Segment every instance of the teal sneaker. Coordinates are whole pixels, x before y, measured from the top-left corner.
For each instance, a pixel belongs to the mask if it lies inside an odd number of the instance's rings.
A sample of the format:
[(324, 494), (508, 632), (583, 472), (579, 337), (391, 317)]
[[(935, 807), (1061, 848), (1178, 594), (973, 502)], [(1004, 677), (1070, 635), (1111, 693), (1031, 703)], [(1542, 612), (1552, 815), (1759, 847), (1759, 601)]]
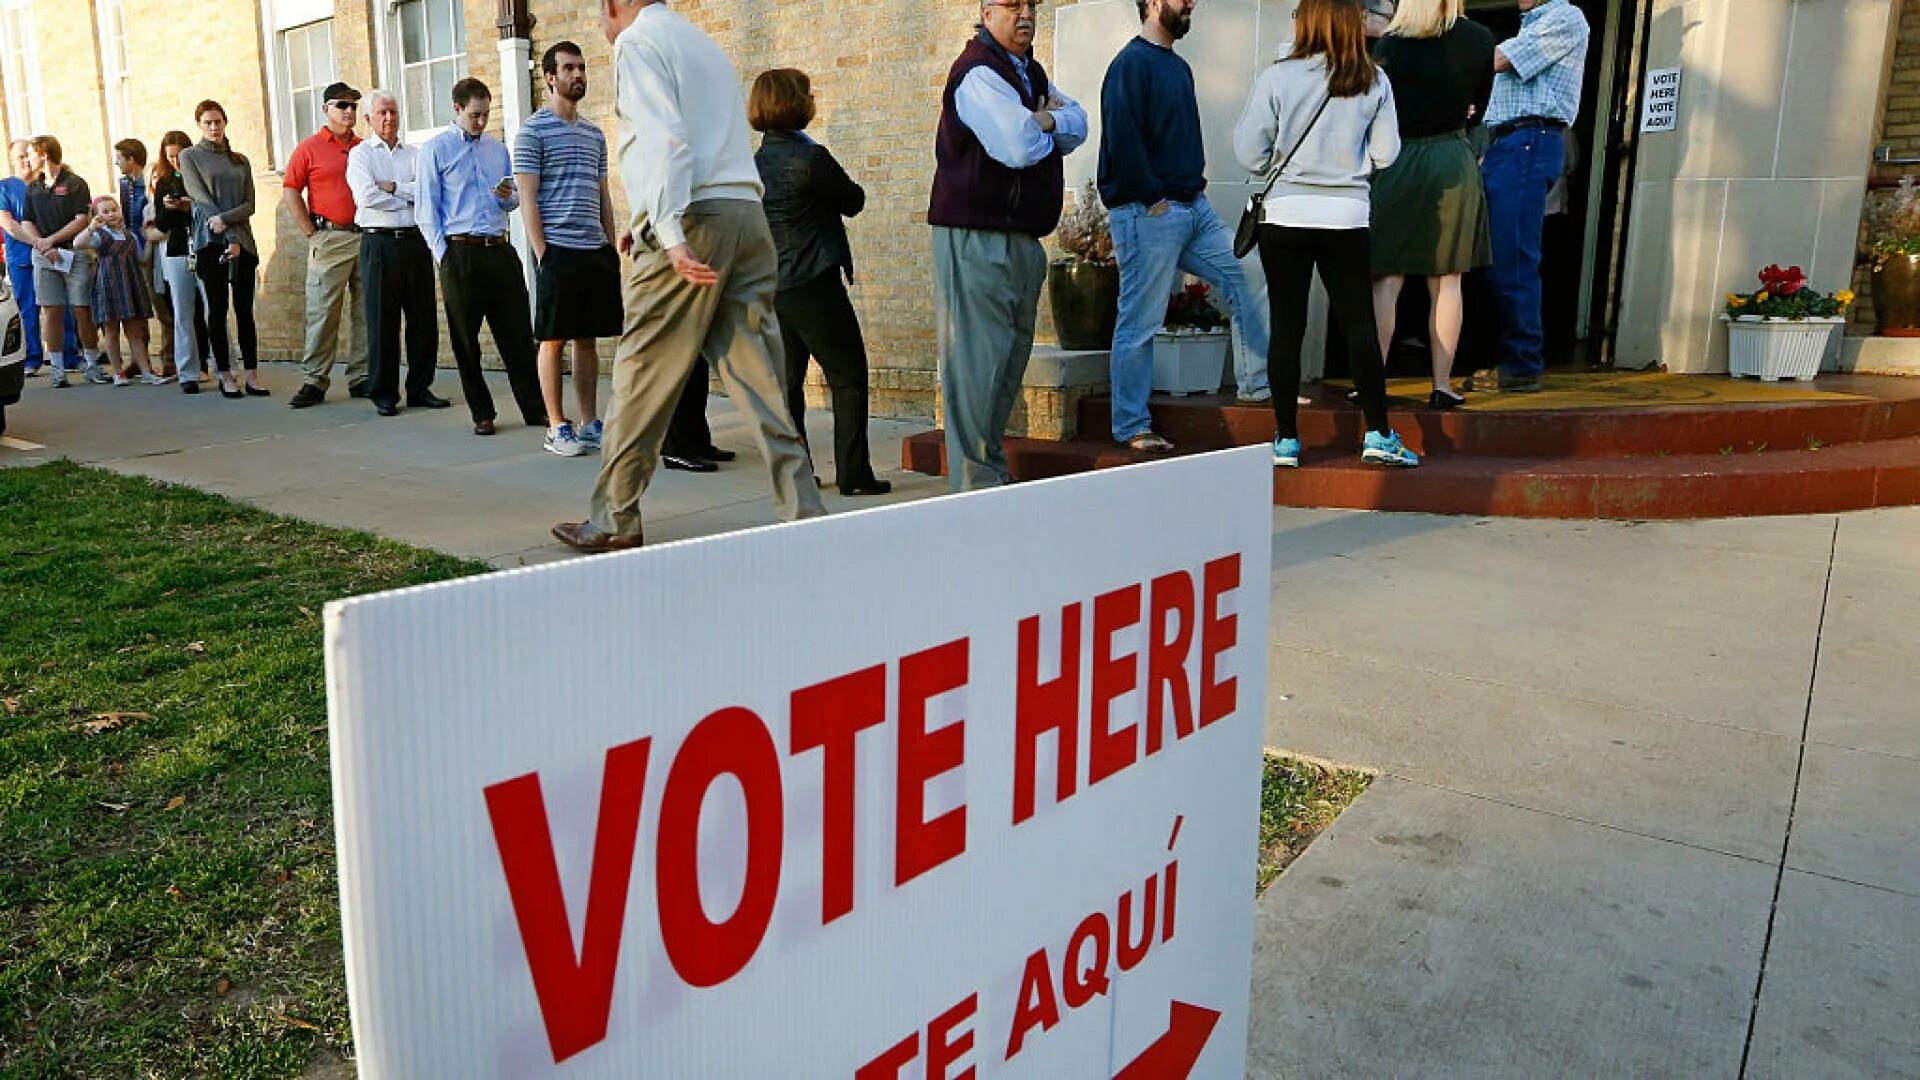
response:
[(1416, 467), (1420, 464), (1418, 456), (1404, 446), (1397, 433), (1382, 434), (1370, 431), (1365, 436), (1361, 457), (1363, 462), (1403, 467)]
[(1272, 448), (1274, 467), (1298, 468), (1302, 449), (1300, 441), (1296, 438), (1281, 437), (1274, 440)]

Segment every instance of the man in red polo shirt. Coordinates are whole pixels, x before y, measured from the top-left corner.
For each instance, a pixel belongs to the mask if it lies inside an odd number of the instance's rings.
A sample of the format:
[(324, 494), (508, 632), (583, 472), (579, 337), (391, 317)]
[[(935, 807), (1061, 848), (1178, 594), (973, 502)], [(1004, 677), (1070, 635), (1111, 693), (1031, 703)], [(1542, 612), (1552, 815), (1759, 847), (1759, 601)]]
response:
[(310, 407), (324, 400), (335, 359), (344, 351), (350, 397), (365, 397), (369, 393), (367, 338), (362, 309), (360, 271), (361, 234), (355, 222), (356, 206), (347, 178), (348, 154), (361, 140), (354, 130), (361, 93), (338, 81), (326, 87), (322, 98), (326, 125), (300, 143), (288, 161), (284, 176), (283, 200), (295, 224), (308, 240), (308, 267), (306, 277), (306, 325), (302, 385), (289, 402), (294, 409)]

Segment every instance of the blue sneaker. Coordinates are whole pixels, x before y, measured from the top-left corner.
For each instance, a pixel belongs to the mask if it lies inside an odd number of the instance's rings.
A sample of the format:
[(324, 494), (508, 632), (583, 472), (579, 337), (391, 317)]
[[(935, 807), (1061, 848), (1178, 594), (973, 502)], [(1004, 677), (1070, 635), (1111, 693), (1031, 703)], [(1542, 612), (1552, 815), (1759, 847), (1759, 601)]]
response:
[(1403, 467), (1416, 467), (1420, 464), (1418, 456), (1404, 446), (1398, 434), (1391, 432), (1384, 434), (1369, 431), (1365, 436), (1361, 457), (1363, 462)]
[(1274, 467), (1298, 468), (1302, 449), (1300, 441), (1296, 438), (1283, 438), (1275, 438), (1272, 448)]
[(604, 427), (602, 421), (598, 418), (579, 427), (576, 431), (576, 439), (583, 448), (595, 451), (601, 450)]
[(564, 422), (556, 427), (547, 429), (543, 442), (543, 449), (558, 456), (567, 457), (581, 456), (585, 451), (577, 438), (575, 430), (572, 424)]
[(41, 374), (43, 366), (41, 362), (28, 363), (23, 365), (23, 372), (25, 377), (36, 377)]

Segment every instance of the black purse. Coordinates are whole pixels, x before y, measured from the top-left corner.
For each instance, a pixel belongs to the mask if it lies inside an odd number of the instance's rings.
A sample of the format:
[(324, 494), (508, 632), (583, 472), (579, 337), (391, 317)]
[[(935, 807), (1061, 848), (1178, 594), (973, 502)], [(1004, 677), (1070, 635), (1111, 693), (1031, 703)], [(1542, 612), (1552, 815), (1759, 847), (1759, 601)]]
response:
[(1257, 228), (1264, 218), (1264, 201), (1281, 173), (1285, 170), (1308, 137), (1330, 101), (1330, 94), (1323, 99), (1297, 141), (1277, 168), (1273, 170), (1262, 190), (1249, 199), (1236, 231), (1233, 251), (1237, 258), (1246, 258), (1257, 246)]

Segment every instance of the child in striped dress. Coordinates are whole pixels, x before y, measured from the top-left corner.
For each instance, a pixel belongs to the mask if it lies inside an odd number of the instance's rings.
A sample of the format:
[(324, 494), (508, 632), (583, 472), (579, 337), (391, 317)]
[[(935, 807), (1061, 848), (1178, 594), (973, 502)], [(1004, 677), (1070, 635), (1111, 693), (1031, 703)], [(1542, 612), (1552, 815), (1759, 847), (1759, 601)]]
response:
[[(124, 220), (118, 200), (102, 195), (91, 203), (92, 219), (88, 228), (75, 239), (74, 247), (92, 250), (97, 258), (92, 297), (92, 317), (102, 332), (114, 372), (115, 386), (130, 385), (135, 375), (148, 385), (165, 385), (167, 381), (154, 371), (149, 358), (148, 321), (153, 315), (150, 288), (141, 267), (139, 238)], [(131, 364), (122, 363), (122, 336), (130, 344)]]

